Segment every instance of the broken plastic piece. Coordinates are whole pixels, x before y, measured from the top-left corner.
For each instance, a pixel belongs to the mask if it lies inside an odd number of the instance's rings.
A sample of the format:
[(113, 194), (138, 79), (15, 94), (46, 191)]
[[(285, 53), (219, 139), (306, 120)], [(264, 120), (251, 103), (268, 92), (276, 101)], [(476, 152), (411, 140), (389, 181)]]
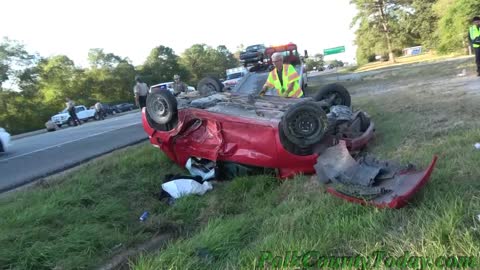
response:
[[(314, 166), (317, 173), (318, 180), (327, 186), (327, 191), (336, 196), (349, 201), (362, 204), (371, 204), (379, 207), (400, 208), (406, 205), (411, 198), (428, 180), (436, 163), (437, 156), (434, 157), (427, 169), (419, 171), (410, 165), (403, 167), (395, 165), (391, 162), (377, 161), (369, 156), (369, 158), (359, 159), (360, 163), (352, 158), (349, 153), (344, 141), (340, 141), (339, 144), (329, 148), (318, 158), (318, 163)], [(377, 170), (371, 167), (379, 169), (377, 174)]]
[(205, 181), (211, 179), (215, 177), (215, 163), (211, 161), (205, 159), (189, 158), (187, 161), (185, 166), (192, 176), (200, 176)]

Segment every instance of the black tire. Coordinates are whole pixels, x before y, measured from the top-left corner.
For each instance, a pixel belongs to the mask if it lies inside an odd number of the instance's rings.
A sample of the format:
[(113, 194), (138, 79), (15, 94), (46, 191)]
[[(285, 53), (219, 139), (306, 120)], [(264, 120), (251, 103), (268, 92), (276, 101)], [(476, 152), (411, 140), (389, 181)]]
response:
[(67, 121), (68, 126), (74, 126), (75, 124), (73, 119), (71, 118), (70, 117)]
[(314, 99), (316, 101), (320, 101), (328, 98), (335, 93), (336, 97), (332, 105), (344, 105), (350, 107), (351, 105), (351, 97), (347, 89), (343, 86), (337, 83), (333, 83), (327, 85), (323, 87), (315, 94)]
[(365, 113), (361, 112), (360, 111), (359, 116), (361, 120), (361, 123), (360, 128), (362, 132), (365, 132), (370, 126), (371, 122), (370, 118), (365, 115)]
[(314, 152), (314, 148), (311, 146), (307, 147), (303, 147), (296, 145), (290, 141), (289, 140), (285, 135), (282, 122), (280, 122), (278, 128), (280, 141), (283, 147), (286, 151), (295, 155), (301, 156), (305, 156), (312, 155)]
[(97, 113), (95, 113), (94, 118), (96, 121), (100, 120), (100, 115)]
[(216, 78), (212, 76), (207, 76), (199, 81), (197, 85), (197, 91), (202, 95), (210, 95), (215, 93), (220, 92), (223, 90), (223, 83), (219, 80)]
[(170, 91), (161, 90), (150, 93), (147, 97), (146, 106), (146, 112), (148, 116), (154, 122), (159, 125), (165, 125), (170, 123), (174, 119), (178, 112), (177, 109), (177, 100)]
[(310, 147), (320, 142), (324, 136), (328, 126), (328, 122), (326, 114), (319, 104), (313, 101), (305, 101), (292, 105), (286, 112), (281, 119), (283, 132), (287, 139), (298, 147), (303, 148)]

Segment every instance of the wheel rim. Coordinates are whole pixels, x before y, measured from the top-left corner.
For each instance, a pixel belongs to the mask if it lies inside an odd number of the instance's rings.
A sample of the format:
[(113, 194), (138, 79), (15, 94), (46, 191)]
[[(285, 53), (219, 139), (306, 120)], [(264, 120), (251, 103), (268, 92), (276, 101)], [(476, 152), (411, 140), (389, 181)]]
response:
[(322, 127), (323, 126), (321, 122), (314, 116), (307, 112), (302, 112), (297, 115), (289, 124), (289, 128), (292, 132), (294, 134), (299, 137), (308, 137), (315, 136)]
[(151, 103), (148, 109), (151, 114), (152, 118), (157, 121), (161, 121), (161, 119), (169, 115), (169, 106), (166, 100), (163, 98), (159, 96), (154, 99)]

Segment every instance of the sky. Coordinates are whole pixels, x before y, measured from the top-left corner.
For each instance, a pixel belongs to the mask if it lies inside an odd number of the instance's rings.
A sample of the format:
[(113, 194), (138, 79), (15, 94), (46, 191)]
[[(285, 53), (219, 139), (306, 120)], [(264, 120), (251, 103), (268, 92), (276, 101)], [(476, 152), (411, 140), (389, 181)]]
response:
[(6, 37), (24, 44), (30, 53), (36, 52), (45, 57), (62, 54), (67, 56), (80, 66), (87, 66), (88, 50), (92, 48), (103, 48), (106, 53), (113, 53), (122, 57), (128, 57), (134, 65), (142, 64), (153, 48), (160, 45), (171, 47), (178, 56), (192, 44), (203, 43), (212, 46), (225, 45), (233, 53), (241, 43), (245, 46), (262, 43), (268, 46), (292, 42), (296, 43), (300, 52), (307, 50), (309, 55), (323, 52), (323, 49), (340, 46), (346, 46), (346, 53), (328, 56), (326, 60), (337, 59), (350, 62), (354, 61), (356, 48), (353, 44), (355, 30), (350, 28), (351, 21), (356, 12), (355, 7), (349, 4), (349, 0), (244, 0), (240, 1), (200, 0), (119, 0), (115, 1), (93, 0), (3, 0), (0, 12), (0, 38)]

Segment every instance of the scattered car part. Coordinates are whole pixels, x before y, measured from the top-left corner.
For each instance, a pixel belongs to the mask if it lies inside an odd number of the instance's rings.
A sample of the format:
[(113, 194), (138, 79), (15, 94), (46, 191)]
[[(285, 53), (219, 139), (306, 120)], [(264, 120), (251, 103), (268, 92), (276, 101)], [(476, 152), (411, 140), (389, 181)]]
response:
[(434, 156), (429, 166), (423, 170), (418, 170), (412, 165), (401, 166), (392, 161), (379, 161), (371, 156), (365, 156), (355, 159), (350, 154), (344, 141), (340, 141), (337, 145), (330, 147), (320, 155), (315, 166), (318, 181), (327, 186), (327, 191), (332, 194), (346, 200), (357, 203), (374, 205), (378, 207), (399, 208), (404, 207), (415, 193), (421, 189), (429, 179), (437, 160), (437, 156)]

